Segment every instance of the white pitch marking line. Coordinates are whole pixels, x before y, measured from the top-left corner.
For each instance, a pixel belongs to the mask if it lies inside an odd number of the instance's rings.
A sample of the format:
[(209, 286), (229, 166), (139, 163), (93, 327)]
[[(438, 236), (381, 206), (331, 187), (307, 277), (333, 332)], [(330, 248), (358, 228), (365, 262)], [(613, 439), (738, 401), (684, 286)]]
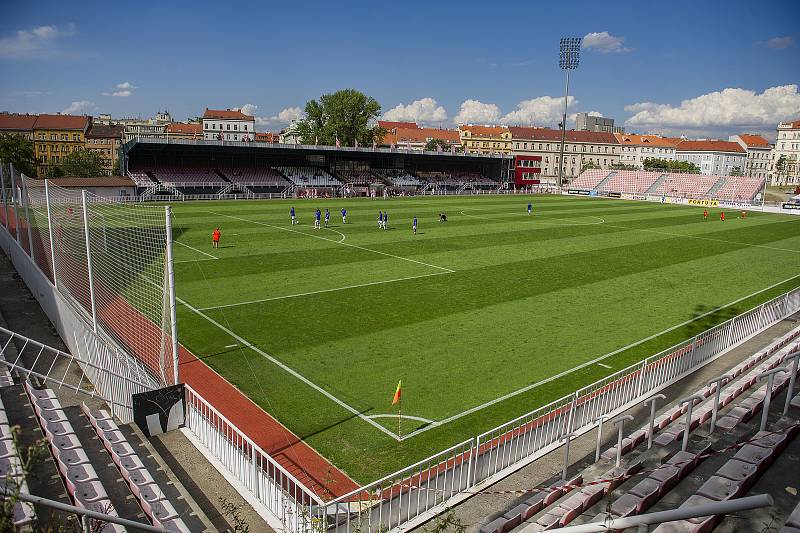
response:
[(336, 241), (328, 238), (292, 229), (261, 222), (209, 211), (211, 214), (250, 223), (281, 230), (300, 234), (330, 242), (382, 255), (426, 266), (451, 273), (455, 273), (455, 270), (427, 263), (413, 259), (375, 250), (368, 248), (340, 241)]
[(225, 348), (231, 348), (236, 347), (239, 345), (237, 344), (233, 344), (231, 345), (226, 345)]
[(612, 367), (608, 365), (601, 363), (598, 362), (597, 365), (607, 369), (611, 369)]
[(664, 334), (684, 326), (756, 295), (799, 277), (799, 274), (779, 282), (714, 309), (655, 334), (593, 359), (582, 364), (521, 388), (457, 414), (438, 421), (434, 421), (430, 426), (422, 428), (403, 436), (402, 441), (418, 434), (481, 410), (492, 405), (496, 404), (572, 373), (591, 365)]
[(435, 276), (447, 274), (450, 272), (433, 272), (435, 273), (424, 274), (399, 278), (365, 283), (333, 288), (280, 296), (266, 298), (255, 300), (199, 308), (200, 311), (220, 309), (259, 303), (270, 301), (300, 297), (324, 293), (377, 285)]
[(358, 410), (336, 397), (301, 374), (251, 343), (228, 328), (221, 324), (180, 298), (176, 297), (176, 301), (184, 305), (191, 311), (203, 318), (239, 342), (243, 347), (251, 349), (266, 359), (336, 403), (345, 409), (359, 417), (394, 439), (399, 440), (399, 437), (391, 431), (372, 420)]
[[(586, 223), (574, 222), (566, 219), (555, 217), (550, 217), (539, 215), (535, 216), (535, 221), (538, 223), (548, 224), (562, 226), (579, 226), (598, 225), (606, 223), (604, 219), (600, 217), (588, 215), (581, 215), (585, 218), (593, 218), (599, 220), (599, 222)], [(475, 218), (486, 220), (494, 220), (490, 218), (469, 214), (461, 210), (460, 213), (465, 216)], [(547, 218), (554, 220), (562, 220), (567, 222), (553, 222), (546, 220)], [(480, 209), (472, 208), (464, 208), (468, 210), (481, 211)]]
[[(425, 418), (416, 416), (408, 415), (399, 415), (399, 418), (420, 421), (426, 423), (433, 423), (433, 421)], [(366, 417), (372, 419), (377, 418), (398, 418), (398, 414), (375, 414), (373, 415), (369, 415)]]
[(215, 258), (204, 258), (188, 260), (175, 260), (172, 262), (176, 264), (181, 263), (195, 263), (201, 261), (206, 261), (217, 260), (218, 258), (213, 257)]
[(756, 247), (779, 251), (783, 251), (796, 253), (800, 253), (800, 250), (795, 250), (759, 244), (745, 243), (720, 239), (698, 235), (681, 234), (677, 233), (648, 229), (614, 225), (609, 225), (610, 227), (645, 232), (660, 234), (670, 236), (690, 238), (702, 240), (712, 241), (751, 247)]
[(207, 253), (203, 251), (186, 244), (180, 242), (175, 240), (173, 240), (173, 242), (180, 245), (195, 251), (204, 255), (212, 259), (219, 259), (219, 258), (211, 254)]

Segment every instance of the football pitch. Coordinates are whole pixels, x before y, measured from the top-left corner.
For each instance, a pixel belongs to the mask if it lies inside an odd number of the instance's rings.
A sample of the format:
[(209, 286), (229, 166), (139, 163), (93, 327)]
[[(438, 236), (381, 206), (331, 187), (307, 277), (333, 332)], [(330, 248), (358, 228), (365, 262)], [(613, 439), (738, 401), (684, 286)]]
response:
[[(723, 223), (716, 208), (704, 222), (703, 208), (566, 196), (477, 196), (392, 199), (287, 200), (179, 203), (174, 205), (175, 269), (181, 343), (355, 480), (366, 483), (546, 404), (791, 289), (800, 286), (800, 217), (751, 212), (742, 220), (738, 211), (728, 209)], [(314, 230), (313, 210), (331, 210), (331, 226)], [(402, 420), (391, 402), (399, 379), (402, 383)], [(388, 230), (378, 229), (378, 210), (389, 211)], [(220, 226), (222, 235), (219, 249), (211, 248), (211, 231)], [(288, 211), (294, 205), (300, 223), (291, 226)], [(418, 235), (411, 234), (412, 217), (419, 220)], [(347, 224), (341, 223), (340, 208), (347, 209)], [(440, 212), (446, 213), (448, 222), (438, 222)], [(533, 215), (525, 210), (532, 200)]]

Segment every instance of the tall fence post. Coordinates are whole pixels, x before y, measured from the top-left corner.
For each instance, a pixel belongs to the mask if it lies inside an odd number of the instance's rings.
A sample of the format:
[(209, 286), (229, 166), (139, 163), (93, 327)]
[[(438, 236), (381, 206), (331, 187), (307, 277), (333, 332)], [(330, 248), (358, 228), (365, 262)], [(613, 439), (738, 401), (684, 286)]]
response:
[(30, 212), (30, 197), (27, 182), (24, 174), (20, 174), (20, 179), (22, 186), (22, 191), (24, 191), (23, 197), (27, 229), (29, 248), (29, 255), (35, 264), (34, 244), (32, 237), (32, 232), (31, 225), (32, 227)]
[(165, 206), (166, 238), (167, 278), (169, 304), (173, 362), (173, 372), (174, 384), (179, 384), (179, 350), (176, 311), (176, 301), (174, 283), (173, 239), (172, 230), (172, 218), (170, 206)]
[(773, 392), (774, 377), (778, 373), (788, 372), (788, 369), (783, 367), (779, 367), (760, 374), (756, 377), (759, 381), (767, 377), (767, 384), (766, 395), (763, 401), (762, 416), (760, 426), (760, 431), (765, 431)]
[(44, 181), (45, 189), (45, 196), (47, 217), (49, 237), (50, 242), (51, 264), (54, 286), (58, 289), (58, 279), (56, 268), (56, 259), (54, 249), (54, 238), (51, 213), (49, 189), (49, 180), (45, 179)]
[(11, 187), (12, 207), (16, 238), (17, 243), (21, 243), (20, 239), (19, 226), (19, 220), (17, 206), (17, 190), (16, 183), (14, 177), (14, 171), (13, 164), (9, 163), (9, 170), (10, 175)]
[(788, 412), (793, 394), (796, 377), (798, 370), (798, 361), (800, 358), (800, 351), (797, 351), (784, 358), (784, 362), (792, 359), (792, 366), (790, 372), (790, 376), (784, 408), (783, 413), (785, 416)]
[(6, 230), (8, 229), (9, 219), (9, 215), (8, 204), (6, 195), (5, 180), (5, 163), (0, 160), (0, 196), (2, 199), (3, 206), (5, 217), (4, 216)]
[(82, 190), (82, 205), (84, 226), (86, 255), (87, 257), (87, 269), (90, 294), (91, 313), (94, 331), (96, 334), (98, 330), (97, 326), (96, 307), (91, 252), (89, 221), (88, 210), (86, 198), (86, 190)]

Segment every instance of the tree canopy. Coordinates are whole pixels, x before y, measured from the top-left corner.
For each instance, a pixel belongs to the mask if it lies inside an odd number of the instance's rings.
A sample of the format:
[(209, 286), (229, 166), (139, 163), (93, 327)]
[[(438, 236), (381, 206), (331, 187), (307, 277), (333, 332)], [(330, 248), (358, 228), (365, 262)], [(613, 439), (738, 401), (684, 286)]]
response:
[(91, 150), (83, 149), (72, 152), (64, 157), (60, 166), (63, 174), (67, 176), (88, 177), (100, 176), (105, 174), (102, 157), (99, 154)]
[(28, 176), (32, 177), (36, 176), (37, 161), (35, 155), (33, 142), (27, 139), (23, 135), (17, 134), (0, 134), (0, 159), (5, 163), (12, 163), (16, 170)]
[(651, 170), (660, 171), (690, 173), (700, 174), (700, 168), (693, 163), (685, 161), (670, 160), (657, 158), (644, 158), (643, 165), (644, 170), (653, 171)]
[(366, 146), (381, 142), (386, 131), (373, 123), (381, 113), (381, 106), (375, 99), (353, 89), (345, 89), (329, 94), (324, 94), (317, 100), (309, 100), (305, 107), (305, 118), (296, 124), (303, 144), (335, 145), (337, 138), (342, 146), (354, 146), (356, 140), (360, 146)]
[(425, 151), (437, 151), (437, 146), (441, 146), (442, 151), (451, 151), (451, 144), (444, 140), (436, 138), (431, 138), (433, 139), (428, 140), (424, 148)]

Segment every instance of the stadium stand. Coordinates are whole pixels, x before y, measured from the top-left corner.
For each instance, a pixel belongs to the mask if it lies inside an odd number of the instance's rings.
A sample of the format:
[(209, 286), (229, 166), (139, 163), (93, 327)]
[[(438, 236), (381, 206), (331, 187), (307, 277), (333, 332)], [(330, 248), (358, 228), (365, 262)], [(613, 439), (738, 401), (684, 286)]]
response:
[(283, 175), (296, 185), (306, 187), (340, 187), (342, 183), (324, 170), (316, 167), (287, 166), (285, 167), (276, 167)]
[(671, 173), (665, 175), (665, 178), (653, 192), (654, 194), (690, 198), (698, 198), (706, 196), (711, 189), (720, 179), (718, 176), (709, 176), (690, 174), (675, 174)]
[(383, 170), (373, 169), (373, 173), (377, 176), (385, 180), (391, 185), (399, 187), (416, 187), (421, 185), (421, 181), (410, 173), (402, 169), (385, 169)]
[(763, 187), (764, 180), (759, 178), (709, 175), (620, 170), (612, 171), (589, 169), (580, 174), (568, 187), (576, 189), (586, 189), (609, 192), (663, 195), (686, 198), (711, 198), (730, 201), (749, 202), (753, 200)]
[(155, 185), (155, 182), (148, 176), (146, 172), (142, 171), (129, 171), (128, 174), (137, 187), (147, 188)]
[[(748, 495), (760, 479), (785, 474), (778, 468), (769, 468), (790, 445), (795, 457), (800, 445), (792, 441), (800, 432), (800, 394), (795, 386), (788, 415), (780, 413), (785, 403), (777, 397), (790, 383), (790, 371), (777, 373), (770, 392), (764, 373), (779, 368), (792, 368), (787, 363), (800, 349), (800, 326), (795, 328), (774, 340), (768, 346), (731, 368), (720, 389), (715, 432), (705, 425), (712, 419), (717, 391), (715, 384), (700, 388), (683, 402), (666, 406), (655, 420), (653, 430), (655, 437), (652, 447), (648, 447), (649, 423), (627, 434), (618, 453), (616, 445), (606, 450), (597, 461), (591, 461), (565, 483), (559, 480), (537, 489), (509, 509), (480, 528), (481, 533), (535, 532), (652, 512), (725, 500)], [(711, 531), (724, 519), (723, 515), (664, 523), (654, 530), (660, 533)], [(800, 504), (787, 519), (783, 532), (792, 533), (800, 521)], [(768, 397), (773, 399), (766, 428), (762, 430), (760, 416)], [(687, 416), (689, 433), (684, 445)]]
[(366, 170), (346, 170), (344, 171), (340, 171), (336, 174), (340, 180), (346, 184), (358, 187), (365, 187), (375, 183), (381, 183), (380, 179), (375, 177), (372, 173)]
[(587, 169), (572, 181), (569, 187), (581, 189), (593, 189), (602, 181), (607, 178), (611, 171), (606, 170), (591, 169)]
[(170, 184), (177, 186), (191, 186), (195, 187), (212, 186), (220, 186), (225, 184), (226, 180), (224, 179), (212, 169), (207, 167), (202, 167), (174, 165), (160, 165), (148, 169), (161, 183)]
[(261, 186), (286, 187), (291, 183), (277, 171), (268, 167), (262, 167), (250, 166), (238, 167), (228, 166), (217, 169), (231, 182), (243, 185)]
[[(0, 399), (0, 478), (6, 483), (12, 479), (22, 492), (29, 493), (27, 482), (20, 458), (15, 448), (14, 439), (4, 403)], [(30, 524), (35, 518), (34, 510), (32, 505), (24, 502), (17, 502), (12, 511), (12, 522), (15, 527), (21, 529)], [(8, 382), (1, 386), (9, 386)]]

